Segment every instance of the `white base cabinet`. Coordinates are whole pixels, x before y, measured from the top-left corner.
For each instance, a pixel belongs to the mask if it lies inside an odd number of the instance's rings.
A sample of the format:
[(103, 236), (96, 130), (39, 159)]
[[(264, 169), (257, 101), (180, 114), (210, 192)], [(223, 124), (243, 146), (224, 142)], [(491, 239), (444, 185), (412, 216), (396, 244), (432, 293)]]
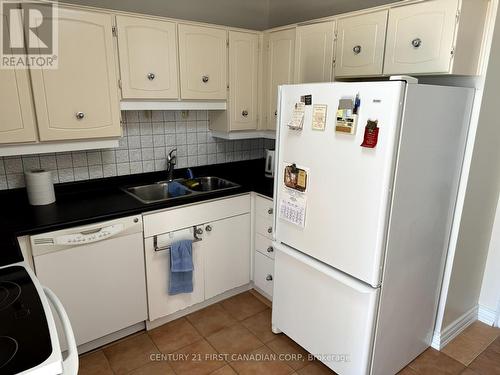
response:
[(205, 299), (209, 299), (239, 286), (250, 283), (250, 213), (241, 215), (209, 223), (205, 225), (205, 234), (203, 242), (205, 278)]
[[(149, 316), (150, 321), (167, 316), (221, 294), (229, 290), (248, 284), (250, 279), (250, 194), (180, 207), (144, 215), (145, 253)], [(192, 228), (196, 228), (199, 241), (193, 243), (193, 292), (180, 294), (172, 296), (168, 294), (170, 251), (163, 248), (175, 240), (193, 237)], [(155, 238), (159, 249), (155, 249)]]

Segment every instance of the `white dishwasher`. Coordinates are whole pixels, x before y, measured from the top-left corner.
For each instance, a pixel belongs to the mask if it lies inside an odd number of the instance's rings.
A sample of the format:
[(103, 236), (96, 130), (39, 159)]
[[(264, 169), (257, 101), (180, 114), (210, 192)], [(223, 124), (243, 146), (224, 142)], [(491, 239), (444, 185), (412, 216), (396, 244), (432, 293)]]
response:
[[(147, 308), (142, 221), (142, 217), (138, 215), (105, 222), (31, 236), (30, 240), (34, 259), (35, 273), (42, 284), (54, 291), (64, 305), (72, 325), (77, 345), (82, 345), (147, 320)], [(63, 350), (65, 341), (61, 338)]]

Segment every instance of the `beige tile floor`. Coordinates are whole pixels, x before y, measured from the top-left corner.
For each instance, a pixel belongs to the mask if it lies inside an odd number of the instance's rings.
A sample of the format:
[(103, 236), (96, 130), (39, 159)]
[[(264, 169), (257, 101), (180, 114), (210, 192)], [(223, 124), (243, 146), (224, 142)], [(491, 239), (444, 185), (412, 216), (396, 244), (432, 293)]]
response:
[[(141, 332), (126, 338), (80, 357), (80, 375), (154, 375), (158, 374), (167, 375), (201, 375), (205, 374), (222, 375), (292, 374), (311, 375), (334, 374), (328, 368), (319, 362), (308, 358), (307, 352), (285, 335), (274, 335), (271, 331), (271, 315), (270, 302), (254, 291), (249, 291), (238, 295), (147, 332)], [(500, 329), (489, 327), (483, 323), (475, 322), (440, 352), (430, 348), (399, 373), (406, 375), (438, 375), (442, 374), (485, 375), (500, 374)], [(241, 354), (250, 355), (259, 360), (243, 360)]]

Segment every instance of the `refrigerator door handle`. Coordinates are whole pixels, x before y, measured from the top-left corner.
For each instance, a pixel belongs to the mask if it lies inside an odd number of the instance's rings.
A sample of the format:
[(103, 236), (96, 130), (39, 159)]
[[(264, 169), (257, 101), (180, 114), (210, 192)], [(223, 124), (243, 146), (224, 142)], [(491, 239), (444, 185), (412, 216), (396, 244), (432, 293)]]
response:
[(349, 276), (323, 263), (281, 243), (275, 241), (273, 244), (274, 249), (282, 252), (288, 255), (333, 279), (363, 294), (373, 293), (375, 288), (351, 276)]

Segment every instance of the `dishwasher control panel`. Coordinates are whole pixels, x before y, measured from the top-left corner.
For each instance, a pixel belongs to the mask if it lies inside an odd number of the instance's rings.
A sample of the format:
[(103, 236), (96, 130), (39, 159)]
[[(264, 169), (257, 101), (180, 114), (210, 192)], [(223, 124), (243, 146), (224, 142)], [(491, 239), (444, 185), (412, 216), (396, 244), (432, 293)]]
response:
[(141, 215), (137, 215), (78, 227), (59, 230), (42, 234), (38, 234), (30, 237), (32, 253), (33, 257), (56, 251), (67, 249), (72, 247), (90, 244), (109, 239), (143, 232), (143, 224)]
[(112, 236), (121, 232), (124, 228), (123, 224), (117, 224), (113, 225), (88, 231), (89, 232), (84, 231), (79, 233), (69, 234), (56, 237), (54, 242), (58, 245), (74, 245), (86, 243), (91, 243), (97, 241), (106, 239)]

